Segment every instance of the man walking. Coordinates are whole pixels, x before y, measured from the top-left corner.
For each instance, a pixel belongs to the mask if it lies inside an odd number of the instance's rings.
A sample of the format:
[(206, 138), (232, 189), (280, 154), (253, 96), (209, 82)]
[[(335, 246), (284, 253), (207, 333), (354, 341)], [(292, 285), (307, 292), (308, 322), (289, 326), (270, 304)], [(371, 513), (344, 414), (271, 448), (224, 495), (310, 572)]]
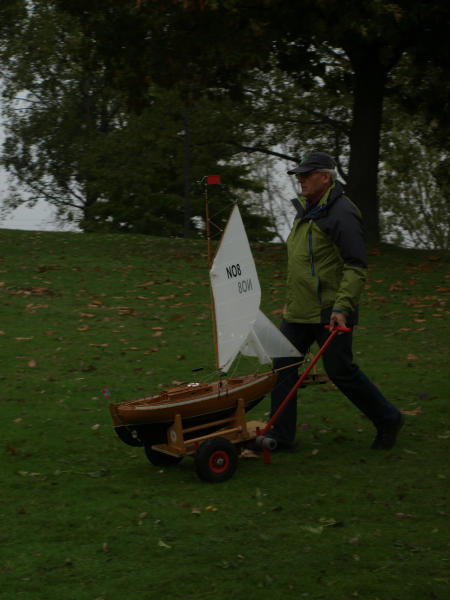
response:
[[(287, 290), (287, 303), (281, 331), (304, 355), (315, 340), (321, 347), (329, 334), (323, 325), (352, 327), (357, 323), (359, 299), (364, 286), (367, 269), (362, 221), (359, 210), (344, 194), (342, 184), (336, 180), (335, 162), (331, 156), (322, 152), (311, 152), (304, 157), (299, 166), (287, 173), (297, 175), (303, 194), (296, 202), (297, 213), (292, 230), (287, 241), (288, 257)], [(389, 402), (353, 361), (352, 348), (352, 333), (338, 333), (322, 356), (324, 367), (329, 377), (342, 393), (373, 422), (377, 433), (371, 449), (391, 449), (395, 444), (397, 435), (403, 425), (404, 417), (394, 405)], [(296, 432), (297, 404), (295, 396), (283, 410), (267, 435), (276, 439), (279, 447), (292, 447)], [(272, 415), (296, 383), (299, 370), (288, 357), (274, 360), (274, 368), (283, 367), (271, 398), (271, 411)]]

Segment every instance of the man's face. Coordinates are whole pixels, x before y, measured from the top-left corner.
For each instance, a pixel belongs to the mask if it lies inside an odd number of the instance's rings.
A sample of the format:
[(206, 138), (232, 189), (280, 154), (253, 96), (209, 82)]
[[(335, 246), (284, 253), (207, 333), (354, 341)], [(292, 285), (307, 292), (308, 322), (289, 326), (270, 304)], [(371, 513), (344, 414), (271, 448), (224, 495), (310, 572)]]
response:
[(310, 172), (298, 175), (298, 180), (302, 189), (302, 195), (309, 200), (315, 200), (319, 199), (323, 196), (330, 185), (330, 175), (328, 172), (310, 171)]

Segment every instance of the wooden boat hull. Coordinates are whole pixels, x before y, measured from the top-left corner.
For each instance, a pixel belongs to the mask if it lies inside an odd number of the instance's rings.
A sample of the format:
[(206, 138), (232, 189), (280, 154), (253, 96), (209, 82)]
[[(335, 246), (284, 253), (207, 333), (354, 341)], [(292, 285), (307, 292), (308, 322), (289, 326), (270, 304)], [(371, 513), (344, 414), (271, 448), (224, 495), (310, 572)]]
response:
[(176, 414), (181, 414), (184, 428), (206, 423), (226, 417), (235, 409), (240, 398), (244, 399), (245, 411), (249, 410), (262, 400), (273, 388), (277, 380), (277, 372), (269, 372), (262, 374), (254, 374), (223, 379), (209, 384), (188, 384), (167, 389), (158, 394), (141, 399), (109, 405), (116, 433), (126, 443), (132, 445), (144, 445), (164, 442), (167, 428), (173, 423)]

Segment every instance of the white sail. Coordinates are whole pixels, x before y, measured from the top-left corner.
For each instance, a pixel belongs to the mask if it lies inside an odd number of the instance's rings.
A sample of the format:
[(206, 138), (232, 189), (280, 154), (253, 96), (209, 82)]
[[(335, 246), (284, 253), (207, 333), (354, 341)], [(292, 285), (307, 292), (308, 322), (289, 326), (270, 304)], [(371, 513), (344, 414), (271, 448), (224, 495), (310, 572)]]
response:
[(266, 315), (259, 310), (257, 318), (247, 338), (246, 342), (240, 351), (243, 355), (259, 357), (258, 358), (261, 363), (270, 363), (272, 358), (281, 357), (300, 357), (301, 355), (295, 347), (266, 316)]
[(218, 365), (220, 370), (227, 371), (245, 341), (257, 318), (261, 295), (261, 291), (255, 265), (241, 216), (236, 204), (232, 211), (210, 271), (210, 278), (215, 310), (218, 353)]
[(259, 310), (261, 291), (255, 265), (246, 233), (238, 207), (235, 205), (232, 211), (210, 271), (210, 277), (215, 311), (217, 338), (218, 366), (220, 370), (227, 371), (237, 354), (245, 349), (245, 354), (259, 357), (262, 362), (270, 362), (270, 357), (281, 356), (299, 356), (298, 352), (270, 321)]

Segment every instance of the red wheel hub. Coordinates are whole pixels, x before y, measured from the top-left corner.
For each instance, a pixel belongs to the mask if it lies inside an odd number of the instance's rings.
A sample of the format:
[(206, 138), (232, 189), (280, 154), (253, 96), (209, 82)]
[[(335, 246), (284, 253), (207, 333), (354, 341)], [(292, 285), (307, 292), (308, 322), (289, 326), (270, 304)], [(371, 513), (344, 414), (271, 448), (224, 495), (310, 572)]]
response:
[(222, 473), (228, 469), (230, 461), (228, 454), (222, 450), (217, 450), (210, 455), (209, 462), (209, 466), (212, 472), (217, 473)]

